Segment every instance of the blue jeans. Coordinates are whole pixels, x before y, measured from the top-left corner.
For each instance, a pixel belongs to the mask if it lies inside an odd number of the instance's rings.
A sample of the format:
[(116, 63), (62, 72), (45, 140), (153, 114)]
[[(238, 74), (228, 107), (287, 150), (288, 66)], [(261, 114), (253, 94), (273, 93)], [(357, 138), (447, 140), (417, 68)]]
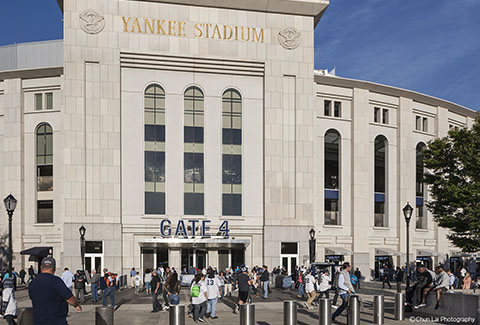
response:
[(92, 283), (91, 286), (92, 298), (94, 302), (97, 302), (98, 300), (98, 284), (96, 283)]
[(267, 299), (268, 297), (268, 289), (269, 281), (263, 281), (263, 286), (264, 298)]
[(304, 290), (303, 283), (299, 283), (298, 291), (298, 295), (303, 297), (305, 294)]
[(116, 307), (115, 306), (115, 300), (114, 296), (115, 292), (115, 287), (107, 287), (103, 292), (102, 301), (103, 299), (103, 306), (107, 306), (108, 305), (107, 301), (107, 297), (111, 296), (110, 297), (110, 300), (112, 308)]
[(180, 301), (180, 295), (174, 294), (170, 294), (169, 296), (169, 300), (171, 305), (178, 305)]
[(349, 296), (349, 294), (347, 293), (342, 293), (344, 294), (340, 294), (341, 300), (342, 298), (342, 303), (340, 307), (338, 308), (337, 309), (332, 316), (332, 319), (334, 319), (339, 315), (346, 309), (347, 305), (347, 300)]
[(218, 298), (213, 298), (215, 299), (209, 299), (207, 305), (207, 315), (209, 312), (211, 317), (215, 317), (216, 315), (216, 308), (218, 300)]

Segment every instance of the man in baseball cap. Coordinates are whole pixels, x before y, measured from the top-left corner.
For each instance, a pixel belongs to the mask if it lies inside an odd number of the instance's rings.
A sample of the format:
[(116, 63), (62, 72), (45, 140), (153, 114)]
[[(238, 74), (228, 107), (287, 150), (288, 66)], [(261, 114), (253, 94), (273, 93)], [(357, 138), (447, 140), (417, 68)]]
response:
[(82, 309), (70, 290), (66, 286), (60, 277), (55, 276), (56, 262), (53, 257), (45, 257), (41, 263), (41, 272), (30, 284), (28, 288), (30, 299), (32, 300), (34, 325), (63, 325), (67, 324), (66, 318), (68, 313), (68, 304), (72, 305), (80, 313)]

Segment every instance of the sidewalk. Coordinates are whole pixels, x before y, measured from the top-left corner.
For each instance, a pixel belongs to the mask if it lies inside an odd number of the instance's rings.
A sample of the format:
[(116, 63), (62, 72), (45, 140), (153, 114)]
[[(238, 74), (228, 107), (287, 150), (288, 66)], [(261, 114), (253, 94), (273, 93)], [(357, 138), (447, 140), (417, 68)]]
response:
[[(304, 300), (297, 298), (295, 290), (284, 290), (274, 289), (268, 300), (258, 297), (254, 300), (256, 325), (283, 325), (283, 300), (299, 300), (299, 306), (297, 316), (299, 325), (318, 325), (318, 307), (312, 310), (308, 310), (303, 307)], [(135, 295), (133, 289), (127, 289), (122, 291), (117, 291), (115, 297), (117, 308), (115, 312), (115, 325), (168, 324), (168, 312), (151, 313), (151, 298), (146, 296), (142, 291), (139, 296)], [(393, 303), (395, 290), (381, 290), (381, 286), (375, 283), (364, 283), (358, 294), (363, 298), (365, 308), (361, 313), (361, 324), (373, 324), (373, 295), (380, 294), (385, 295), (385, 324), (397, 325), (412, 324), (408, 319), (404, 321), (395, 321), (393, 317), (394, 307)], [(214, 320), (206, 319), (206, 324), (222, 324), (234, 325), (239, 324), (239, 315), (232, 312), (236, 297), (222, 299), (217, 306), (218, 319)], [(96, 306), (101, 306), (101, 302), (94, 304), (87, 302), (83, 306), (83, 313), (78, 313), (71, 307), (68, 319), (69, 325), (77, 325), (94, 324), (94, 312)], [(17, 291), (18, 307), (27, 307), (31, 306), (27, 291), (25, 289)], [(188, 305), (189, 299), (187, 290), (182, 288), (181, 303)], [(340, 324), (346, 324), (346, 311), (337, 318)], [(193, 319), (186, 317), (186, 324), (194, 324)], [(423, 321), (420, 324), (433, 324), (433, 322)]]

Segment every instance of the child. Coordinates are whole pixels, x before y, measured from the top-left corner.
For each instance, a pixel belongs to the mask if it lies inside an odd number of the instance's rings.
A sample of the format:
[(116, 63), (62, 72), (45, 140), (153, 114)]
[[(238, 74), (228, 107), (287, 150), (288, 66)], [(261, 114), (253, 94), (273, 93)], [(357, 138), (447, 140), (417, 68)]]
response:
[(137, 271), (135, 276), (134, 279), (135, 294), (138, 295), (141, 287), (141, 278), (138, 271)]

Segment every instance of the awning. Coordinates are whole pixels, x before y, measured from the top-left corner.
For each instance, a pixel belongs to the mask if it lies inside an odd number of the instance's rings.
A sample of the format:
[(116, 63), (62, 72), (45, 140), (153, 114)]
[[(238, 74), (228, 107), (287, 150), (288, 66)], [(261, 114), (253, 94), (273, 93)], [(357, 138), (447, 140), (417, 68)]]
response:
[(442, 255), (442, 253), (427, 249), (417, 249), (417, 256), (427, 256), (431, 257), (440, 256)]
[(346, 256), (353, 255), (353, 253), (349, 250), (344, 248), (338, 247), (325, 247), (325, 255), (342, 255)]
[(222, 249), (237, 248), (245, 248), (250, 244), (250, 240), (244, 239), (216, 238), (186, 238), (188, 239), (180, 238), (153, 238), (139, 238), (138, 240), (140, 247), (155, 247), (178, 248), (218, 248)]
[(459, 251), (451, 251), (451, 257), (472, 257), (472, 254), (466, 253)]
[(402, 253), (393, 249), (387, 248), (376, 248), (375, 251), (375, 255), (378, 256), (401, 256), (402, 254)]
[(27, 249), (20, 252), (21, 255), (29, 255), (37, 257), (46, 257), (53, 254), (53, 247), (33, 247), (28, 249)]

